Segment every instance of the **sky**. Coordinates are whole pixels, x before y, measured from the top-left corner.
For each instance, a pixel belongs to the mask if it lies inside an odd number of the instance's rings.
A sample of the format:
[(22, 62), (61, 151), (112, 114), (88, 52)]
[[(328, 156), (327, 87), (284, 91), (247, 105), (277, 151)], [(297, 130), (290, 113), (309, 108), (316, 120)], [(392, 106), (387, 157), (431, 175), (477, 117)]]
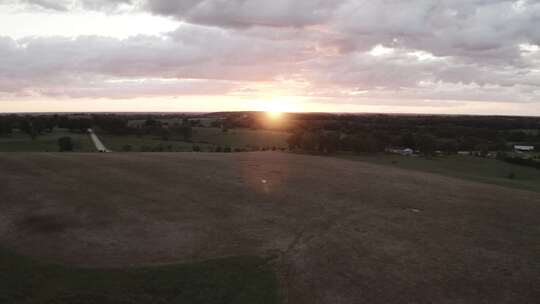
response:
[(0, 112), (125, 112), (148, 111), (162, 112), (263, 110), (272, 111), (352, 112), (460, 114), (540, 115), (540, 0), (507, 1), (503, 0), (241, 0), (0, 0)]

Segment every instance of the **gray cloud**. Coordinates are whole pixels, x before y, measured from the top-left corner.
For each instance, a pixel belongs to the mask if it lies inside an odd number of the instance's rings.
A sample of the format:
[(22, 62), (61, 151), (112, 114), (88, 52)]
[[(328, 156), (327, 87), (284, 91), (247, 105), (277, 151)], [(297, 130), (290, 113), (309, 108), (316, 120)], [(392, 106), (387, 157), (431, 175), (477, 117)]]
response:
[[(111, 92), (111, 86), (107, 79), (123, 79), (127, 81), (114, 81), (120, 91), (124, 88), (132, 89), (137, 85), (141, 87), (140, 94), (145, 87), (154, 94), (158, 93), (155, 87), (163, 87), (162, 96), (171, 93), (170, 87), (175, 81), (159, 82), (155, 79), (189, 80), (196, 79), (202, 80), (255, 82), (272, 81), (277, 75), (290, 73), (299, 60), (304, 59), (306, 50), (302, 42), (279, 42), (232, 33), (219, 29), (189, 25), (185, 25), (163, 37), (151, 36), (138, 36), (125, 39), (108, 38), (96, 36), (82, 36), (75, 39), (59, 37), (30, 38), (15, 40), (6, 37), (0, 38), (0, 92), (32, 91), (44, 94), (75, 91), (68, 88), (57, 91), (58, 86), (82, 88), (81, 83), (91, 84), (92, 90), (82, 90), (81, 94), (99, 92), (97, 86), (102, 85), (106, 88), (101, 92)], [(196, 88), (200, 90), (199, 94), (212, 93), (201, 84), (188, 90), (191, 95)], [(266, 64), (259, 64), (264, 57)]]
[(340, 1), (328, 0), (281, 0), (267, 1), (245, 0), (189, 0), (185, 1), (163, 0), (148, 0), (147, 7), (154, 13), (175, 17), (179, 19), (195, 23), (228, 27), (241, 27), (260, 26), (281, 27), (292, 26), (297, 27), (318, 24), (329, 18), (332, 12), (340, 3)]
[[(0, 92), (71, 96), (76, 97), (124, 97), (153, 95), (226, 94), (242, 88), (245, 92), (258, 92), (252, 88), (258, 83), (280, 85), (286, 80), (304, 82), (304, 95), (328, 100), (352, 102), (356, 98), (443, 100), (463, 100), (539, 103), (540, 83), (540, 1), (480, 0), (462, 0), (446, 1), (424, 0), (403, 1), (393, 0), (372, 1), (364, 0), (291, 0), (262, 1), (248, 0), (149, 0), (141, 1), (119, 0), (80, 0), (77, 5), (85, 9), (109, 11), (121, 4), (130, 4), (140, 10), (180, 20), (178, 30), (159, 36), (138, 36), (122, 39), (87, 36), (74, 39), (58, 37), (37, 37), (15, 40), (5, 37), (0, 39)], [(69, 3), (45, 0), (26, 0), (35, 6), (58, 11), (70, 8)], [(376, 46), (385, 52), (369, 52)]]
[(68, 9), (65, 3), (61, 3), (62, 1), (39, 0), (38, 0), (27, 0), (28, 3), (31, 4), (38, 6), (42, 8), (47, 9), (59, 11), (67, 11)]
[(135, 4), (136, 0), (0, 0), (0, 4), (9, 5), (19, 5), (26, 6), (26, 9), (30, 11), (34, 9), (48, 10), (60, 12), (66, 12), (77, 8), (81, 8), (89, 10), (106, 10), (108, 11), (113, 10), (121, 4)]
[(125, 4), (131, 4), (135, 1), (131, 0), (79, 0), (81, 5), (85, 8), (87, 9), (94, 10), (107, 10), (116, 8), (118, 5)]

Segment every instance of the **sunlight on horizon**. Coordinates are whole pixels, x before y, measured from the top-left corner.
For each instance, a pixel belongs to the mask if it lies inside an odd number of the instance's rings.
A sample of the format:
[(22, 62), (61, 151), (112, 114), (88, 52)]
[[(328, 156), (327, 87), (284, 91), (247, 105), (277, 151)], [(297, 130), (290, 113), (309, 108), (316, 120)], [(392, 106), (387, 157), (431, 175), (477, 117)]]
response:
[(283, 114), (283, 112), (277, 111), (266, 111), (267, 116), (272, 119), (275, 120), (276, 120), (280, 119)]
[(300, 112), (305, 110), (301, 102), (300, 98), (280, 96), (277, 96), (265, 99), (256, 101), (253, 106), (258, 110), (268, 113), (270, 117), (274, 118), (278, 118), (282, 113), (291, 112)]
[[(435, 114), (472, 114), (494, 115), (503, 110), (506, 114), (530, 116), (540, 111), (540, 107), (531, 104), (526, 110), (514, 104), (486, 102), (465, 102), (459, 105), (448, 106), (428, 107), (424, 105), (394, 105), (390, 106), (384, 105), (386, 100), (381, 100), (380, 104), (375, 104), (372, 99), (356, 98), (357, 103), (332, 103), (300, 96), (273, 97), (275, 98), (222, 96), (200, 95), (191, 95), (183, 98), (167, 97), (122, 98), (116, 99), (100, 98), (96, 99), (86, 98), (81, 98), (74, 102), (66, 98), (47, 98), (39, 99), (29, 98), (25, 100), (0, 101), (0, 109), (5, 113), (46, 112), (207, 112), (230, 111), (253, 111), (291, 113), (312, 112), (341, 113), (384, 113)], [(495, 107), (499, 111), (494, 111)]]

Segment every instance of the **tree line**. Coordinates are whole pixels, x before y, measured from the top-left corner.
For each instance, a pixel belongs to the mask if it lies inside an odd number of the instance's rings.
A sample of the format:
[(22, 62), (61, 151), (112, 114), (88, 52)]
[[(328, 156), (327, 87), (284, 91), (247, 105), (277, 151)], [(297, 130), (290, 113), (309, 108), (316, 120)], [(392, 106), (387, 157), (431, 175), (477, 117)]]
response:
[[(540, 146), (540, 117), (472, 116), (404, 115), (391, 115), (371, 114), (359, 115), (345, 114), (341, 115), (322, 113), (291, 113), (284, 116), (284, 124), (279, 124), (283, 130), (290, 133), (288, 141), (289, 148), (330, 153), (337, 151), (372, 152), (379, 152), (389, 147), (398, 147), (409, 148), (429, 154), (439, 151), (450, 154), (460, 151), (478, 151), (483, 154), (492, 151), (507, 151), (516, 143)], [(0, 136), (8, 136), (16, 128), (33, 138), (52, 131), (54, 127), (64, 128), (74, 132), (85, 132), (89, 128), (99, 128), (100, 132), (122, 135), (155, 135), (166, 141), (174, 136), (190, 143), (194, 127), (200, 125), (199, 117), (215, 118), (211, 126), (221, 128), (223, 132), (236, 128), (264, 129), (266, 114), (259, 112), (225, 112), (200, 115), (170, 114), (165, 115), (147, 114), (122, 115), (110, 114), (60, 115), (0, 115)], [(135, 120), (143, 121), (135, 127), (128, 122)]]

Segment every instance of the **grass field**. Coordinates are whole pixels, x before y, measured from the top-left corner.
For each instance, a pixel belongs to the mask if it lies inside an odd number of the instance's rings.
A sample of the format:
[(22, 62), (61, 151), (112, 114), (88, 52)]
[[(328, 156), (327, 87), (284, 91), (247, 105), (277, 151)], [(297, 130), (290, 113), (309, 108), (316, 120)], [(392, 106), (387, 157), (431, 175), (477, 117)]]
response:
[(266, 147), (270, 148), (274, 146), (278, 148), (283, 147), (283, 148), (287, 147), (286, 140), (289, 134), (281, 131), (258, 130), (240, 129), (232, 129), (225, 133), (219, 128), (194, 128), (193, 137), (193, 141), (198, 142), (207, 142), (215, 145), (228, 146), (234, 148), (257, 147), (261, 148)]
[(379, 154), (380, 155), (346, 156), (340, 156), (347, 159), (364, 161), (377, 164), (399, 168), (439, 174), (463, 179), (492, 184), (540, 192), (540, 171), (534, 168), (516, 165), (493, 159), (482, 158), (467, 156), (453, 156), (432, 158), (428, 159), (421, 157), (411, 157), (395, 155)]
[(105, 146), (109, 149), (116, 152), (122, 152), (128, 144), (130, 146), (133, 152), (148, 152), (155, 151), (161, 147), (163, 152), (185, 152), (192, 151), (194, 146), (198, 145), (201, 149), (208, 150), (212, 145), (185, 142), (172, 138), (169, 140), (162, 140), (159, 136), (145, 135), (140, 137), (133, 135), (120, 135), (98, 134), (98, 136)]
[(69, 132), (68, 130), (56, 128), (52, 133), (46, 133), (39, 136), (32, 140), (31, 137), (24, 133), (17, 131), (9, 137), (0, 137), (0, 152), (54, 152), (59, 150), (58, 141), (59, 137), (67, 136), (71, 137), (74, 145), (74, 150), (78, 152), (95, 152), (95, 147), (89, 138), (86, 134)]
[(160, 136), (146, 135), (142, 136), (128, 135), (125, 136), (121, 135), (97, 134), (107, 148), (114, 151), (124, 151), (125, 145), (131, 145), (132, 151), (141, 152), (148, 152), (160, 146), (163, 148), (163, 151), (175, 152), (182, 151), (180, 152), (192, 151), (194, 146), (199, 146), (202, 151), (209, 151), (217, 146), (234, 148), (251, 148), (255, 147), (262, 148), (270, 148), (274, 147), (278, 148), (287, 146), (286, 141), (288, 134), (284, 132), (276, 131), (259, 130), (237, 129), (230, 130), (226, 133), (222, 132), (220, 128), (193, 128), (192, 142), (184, 142), (179, 136), (173, 136), (168, 140), (163, 140)]
[[(259, 291), (273, 299), (276, 292), (267, 272), (239, 276), (247, 279), (212, 289), (212, 282), (228, 282), (231, 275), (221, 269), (238, 269), (224, 257), (253, 256), (255, 265), (266, 257), (273, 257), (269, 265), (278, 279), (281, 302), (298, 304), (329, 303), (535, 303), (540, 295), (540, 193), (516, 189), (372, 163), (334, 158), (280, 153), (1, 153), (0, 247), (38, 261), (67, 265), (58, 270), (42, 270), (41, 266), (18, 266), (17, 257), (3, 257), (0, 286), (5, 286), (38, 300), (67, 295), (70, 303), (93, 303), (86, 298), (102, 294), (103, 289), (119, 290), (117, 299), (124, 299), (134, 290), (134, 297), (119, 303), (134, 303), (138, 299), (156, 299), (165, 302), (188, 291), (227, 303), (238, 303), (234, 300), (223, 300), (219, 294), (238, 295), (244, 283), (253, 281)], [(225, 264), (209, 270), (198, 261), (217, 261)], [(214, 303), (209, 300), (184, 298), (180, 303)], [(186, 265), (197, 265), (192, 274), (184, 273)], [(97, 288), (79, 285), (88, 280), (96, 282)], [(162, 276), (179, 284), (172, 287), (162, 280)], [(191, 286), (192, 275), (205, 277)], [(83, 267), (89, 271), (72, 272), (72, 267)], [(241, 261), (251, 274), (250, 262)], [(100, 299), (107, 300), (113, 295), (105, 293)]]
[(123, 303), (127, 304), (180, 303), (203, 303), (214, 304), (229, 303), (250, 304), (254, 303), (269, 304), (277, 303), (278, 299), (276, 277), (264, 259), (253, 257), (238, 257), (186, 264), (148, 267), (117, 269), (96, 269), (80, 268), (49, 264), (22, 257), (0, 248), (0, 303), (24, 303), (28, 304), (49, 303), (91, 303), (110, 304)]

